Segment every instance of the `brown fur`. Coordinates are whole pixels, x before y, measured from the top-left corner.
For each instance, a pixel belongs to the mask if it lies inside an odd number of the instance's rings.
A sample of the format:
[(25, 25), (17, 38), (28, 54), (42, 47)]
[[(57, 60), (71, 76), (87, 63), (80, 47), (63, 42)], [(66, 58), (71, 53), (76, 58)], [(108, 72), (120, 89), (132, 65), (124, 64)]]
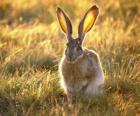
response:
[[(92, 26), (93, 26), (98, 15), (99, 11), (96, 5), (94, 5), (88, 10), (81, 21), (79, 25), (78, 32), (78, 38), (74, 39), (72, 36), (72, 27), (71, 22), (67, 15), (66, 15), (62, 9), (58, 8), (57, 11), (57, 16), (61, 27), (63, 32), (67, 35), (67, 45), (64, 56), (63, 57), (60, 64), (59, 69), (61, 76), (61, 84), (67, 94), (68, 95), (81, 95), (84, 97), (91, 97), (96, 94), (101, 93), (100, 86), (103, 84), (104, 80), (104, 76), (100, 62), (99, 58), (97, 53), (91, 50), (86, 50), (88, 49), (83, 50), (82, 45), (82, 43), (86, 33), (91, 30)], [(89, 19), (90, 16), (90, 21)]]
[[(85, 49), (87, 50), (84, 50), (84, 54), (82, 58), (81, 58), (76, 62), (74, 64), (70, 64), (69, 61), (68, 63), (65, 57), (63, 58), (60, 64), (60, 67), (59, 67), (61, 75), (61, 80), (63, 80), (66, 85), (68, 85), (69, 86), (65, 88), (66, 93), (68, 94), (73, 93), (73, 94), (79, 92), (77, 93), (81, 92), (84, 93), (83, 89), (82, 88), (86, 87), (90, 82), (95, 80), (95, 79), (99, 77), (97, 77), (98, 73), (102, 73), (102, 70), (100, 66), (100, 63), (98, 55), (93, 51), (89, 50)], [(69, 88), (70, 86), (70, 90)], [(84, 83), (86, 84), (83, 84)]]

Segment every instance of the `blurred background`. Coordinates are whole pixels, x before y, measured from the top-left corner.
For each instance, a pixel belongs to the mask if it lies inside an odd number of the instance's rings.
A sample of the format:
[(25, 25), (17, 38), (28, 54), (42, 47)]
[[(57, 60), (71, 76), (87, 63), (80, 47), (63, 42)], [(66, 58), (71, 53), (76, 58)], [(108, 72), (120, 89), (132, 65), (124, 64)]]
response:
[(89, 107), (95, 106), (93, 112), (103, 115), (106, 113), (106, 115), (114, 114), (119, 115), (126, 115), (130, 114), (134, 115), (140, 113), (139, 105), (140, 97), (139, 95), (140, 87), (140, 18), (140, 0), (1, 0), (0, 3), (0, 114), (4, 115), (5, 113), (14, 115), (19, 114), (27, 115), (31, 113), (33, 115), (35, 112), (39, 114), (43, 112), (45, 113), (56, 112), (62, 112), (66, 114), (70, 112), (75, 113), (89, 113), (89, 108), (83, 110), (81, 107), (77, 109), (70, 107), (64, 103), (62, 99), (63, 91), (64, 90), (60, 89), (58, 71), (57, 71), (59, 62), (66, 46), (66, 39), (59, 26), (56, 15), (56, 8), (61, 7), (69, 16), (72, 22), (74, 31), (73, 36), (76, 37), (78, 25), (84, 14), (92, 5), (97, 5), (99, 8), (99, 15), (94, 26), (85, 38), (83, 46), (98, 52), (101, 60), (106, 79), (105, 89), (109, 95), (103, 98), (105, 99), (100, 99), (92, 105), (89, 105)]
[(104, 20), (109, 17), (116, 19), (124, 20), (128, 23), (132, 22), (133, 19), (140, 14), (140, 11), (138, 10), (140, 6), (140, 1), (138, 0), (115, 0), (117, 1), (109, 0), (85, 0), (81, 1), (75, 0), (68, 1), (62, 0), (54, 0), (56, 1), (50, 0), (29, 0), (31, 1), (25, 0), (12, 0), (14, 1), (8, 0), (2, 0), (0, 4), (0, 15), (1, 23), (11, 24), (15, 25), (32, 22), (39, 21), (37, 22), (49, 24), (54, 22), (56, 21), (56, 17), (55, 13), (56, 9), (58, 6), (63, 8), (69, 14), (73, 21), (74, 21), (82, 16), (84, 12), (85, 11), (90, 7), (95, 4), (96, 4), (99, 6), (100, 10), (100, 20), (101, 18)]
[[(11, 72), (15, 72), (16, 68), (14, 67), (23, 67), (27, 65), (30, 67), (30, 66), (50, 68), (51, 66), (55, 66), (59, 60), (62, 55), (62, 52), (65, 46), (65, 39), (63, 34), (60, 29), (57, 21), (56, 12), (56, 8), (60, 7), (65, 10), (71, 19), (73, 24), (74, 34), (73, 34), (76, 38), (77, 34), (77, 29), (80, 21), (84, 14), (88, 9), (90, 7), (95, 4), (98, 5), (100, 11), (99, 16), (93, 29), (87, 36), (88, 39), (85, 39), (85, 46), (97, 49), (97, 51), (101, 52), (101, 47), (103, 48), (105, 44), (104, 40), (108, 42), (116, 43), (125, 40), (128, 33), (137, 36), (130, 40), (137, 41), (137, 37), (140, 31), (139, 27), (140, 21), (140, 0), (115, 0), (117, 1), (111, 0), (82, 0), (84, 1), (72, 0), (68, 1), (62, 0), (13, 0), (14, 1), (8, 0), (2, 0), (0, 3), (0, 60), (3, 65), (1, 65), (4, 72), (7, 71), (7, 73)], [(102, 41), (104, 43), (96, 42), (98, 41)], [(96, 45), (100, 43), (104, 45)], [(108, 50), (111, 46), (109, 44)]]

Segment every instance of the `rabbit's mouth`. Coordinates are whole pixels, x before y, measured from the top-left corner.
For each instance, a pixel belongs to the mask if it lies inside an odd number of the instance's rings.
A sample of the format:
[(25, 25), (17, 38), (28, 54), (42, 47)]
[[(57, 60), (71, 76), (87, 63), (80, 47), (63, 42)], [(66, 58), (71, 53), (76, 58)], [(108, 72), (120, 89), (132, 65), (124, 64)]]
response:
[(76, 58), (71, 57), (67, 57), (66, 60), (68, 63), (73, 64), (77, 62), (77, 61), (83, 57), (83, 54), (80, 55)]

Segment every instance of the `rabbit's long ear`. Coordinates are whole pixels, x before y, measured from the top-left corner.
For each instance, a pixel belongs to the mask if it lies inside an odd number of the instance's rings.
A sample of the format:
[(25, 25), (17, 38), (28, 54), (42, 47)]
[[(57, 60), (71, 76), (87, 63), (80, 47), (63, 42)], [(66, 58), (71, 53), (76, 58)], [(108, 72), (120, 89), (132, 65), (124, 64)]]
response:
[(98, 15), (98, 11), (99, 12), (97, 7), (96, 6), (95, 4), (94, 6), (93, 6), (87, 11), (85, 15), (81, 21), (79, 25), (78, 31), (79, 37), (83, 40), (84, 37), (86, 33), (90, 31), (93, 26)]
[(58, 8), (57, 9), (57, 15), (59, 23), (63, 32), (65, 33), (70, 37), (72, 33), (72, 25), (70, 20), (67, 15), (66, 15), (62, 9)]

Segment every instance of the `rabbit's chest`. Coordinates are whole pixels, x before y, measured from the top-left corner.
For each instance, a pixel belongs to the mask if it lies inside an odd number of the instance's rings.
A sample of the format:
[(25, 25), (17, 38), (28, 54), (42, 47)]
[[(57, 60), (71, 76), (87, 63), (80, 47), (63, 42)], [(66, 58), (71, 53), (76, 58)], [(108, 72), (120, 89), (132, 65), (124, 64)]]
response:
[(65, 78), (69, 78), (67, 79), (75, 82), (82, 80), (86, 79), (85, 78), (88, 74), (89, 73), (88, 68), (86, 65), (76, 65), (78, 66), (75, 65), (73, 66), (68, 66), (64, 67), (63, 71), (64, 69), (63, 73), (64, 71), (63, 76), (64, 74)]
[(70, 70), (69, 71), (69, 72), (67, 76), (65, 76), (65, 82), (67, 86), (68, 91), (72, 93), (74, 93), (81, 92), (82, 88), (84, 88), (88, 83), (88, 79), (86, 77), (86, 73), (82, 72), (85, 71), (80, 68), (79, 71), (77, 68), (77, 71), (73, 70), (74, 69)]
[(71, 92), (73, 93), (77, 92), (76, 93), (82, 90), (82, 88), (84, 88), (88, 83), (89, 79), (87, 78), (89, 74), (88, 69), (85, 64), (84, 66), (82, 65), (78, 65), (76, 66), (71, 66), (71, 67), (69, 66), (63, 67), (63, 73), (65, 84), (67, 85), (67, 89)]

